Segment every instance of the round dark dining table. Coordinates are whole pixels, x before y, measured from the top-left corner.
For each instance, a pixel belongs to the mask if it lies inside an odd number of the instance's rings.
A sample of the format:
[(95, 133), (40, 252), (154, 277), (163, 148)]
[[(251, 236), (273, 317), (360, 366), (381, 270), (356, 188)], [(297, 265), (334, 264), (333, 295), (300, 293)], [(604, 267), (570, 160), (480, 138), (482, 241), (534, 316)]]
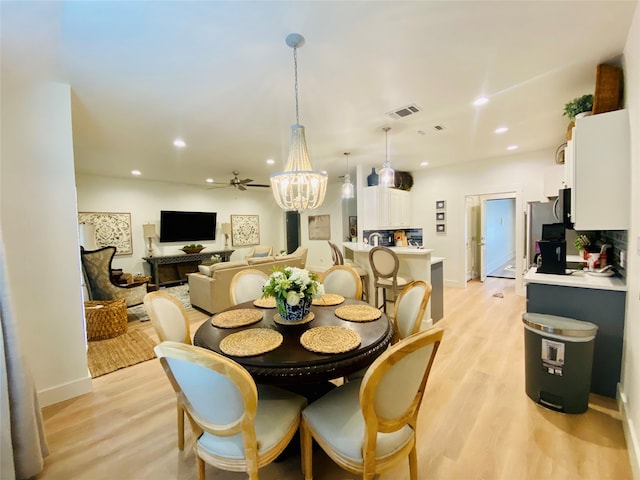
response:
[[(337, 308), (346, 305), (356, 304), (369, 305), (364, 302), (346, 298), (342, 304), (331, 306), (312, 305), (311, 310), (316, 318), (302, 325), (282, 325), (274, 321), (274, 317), (277, 313), (277, 308), (259, 308), (254, 306), (252, 300), (227, 309), (228, 310), (243, 308), (263, 311), (262, 320), (247, 326), (235, 328), (220, 328), (212, 325), (211, 319), (204, 322), (196, 331), (194, 337), (194, 345), (209, 349), (232, 359), (244, 367), (252, 376), (257, 383), (280, 385), (318, 384), (333, 379), (346, 376), (367, 367), (387, 348), (393, 338), (393, 328), (387, 316), (382, 312), (381, 317), (376, 320), (364, 322), (357, 322), (340, 319), (334, 313)], [(252, 356), (234, 356), (225, 354), (220, 348), (220, 343), (227, 335), (251, 328), (266, 328), (278, 330), (283, 335), (283, 342), (278, 348), (263, 354)], [(316, 353), (304, 348), (300, 342), (300, 336), (307, 330), (315, 327), (331, 325), (345, 327), (359, 333), (361, 344), (351, 351), (335, 354)]]

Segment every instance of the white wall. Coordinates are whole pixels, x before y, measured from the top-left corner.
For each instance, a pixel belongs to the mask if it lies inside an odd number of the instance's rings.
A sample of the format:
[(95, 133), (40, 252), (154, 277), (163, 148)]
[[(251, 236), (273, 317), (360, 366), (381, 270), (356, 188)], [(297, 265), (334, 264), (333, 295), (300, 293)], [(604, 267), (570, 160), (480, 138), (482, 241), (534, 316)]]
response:
[[(113, 263), (114, 268), (122, 268), (125, 272), (136, 273), (148, 272), (149, 265), (141, 258), (147, 256), (148, 242), (143, 235), (142, 225), (146, 223), (156, 223), (156, 232), (160, 233), (160, 210), (209, 211), (217, 212), (218, 229), (215, 241), (199, 241), (206, 249), (211, 251), (224, 249), (224, 237), (219, 230), (220, 224), (230, 222), (230, 215), (258, 215), (260, 227), (260, 244), (272, 245), (275, 253), (285, 248), (284, 223), (284, 215), (275, 202), (270, 189), (249, 189), (245, 191), (238, 191), (232, 188), (218, 188), (210, 189), (184, 185), (144, 180), (139, 178), (123, 179), (85, 175), (77, 175), (76, 184), (78, 199), (78, 212), (131, 212), (131, 221), (133, 254), (115, 256)], [(187, 242), (160, 243), (157, 237), (152, 242), (154, 256), (182, 254), (180, 250)], [(232, 256), (233, 260), (243, 259), (251, 247), (233, 246), (231, 236), (229, 240), (229, 248), (235, 250)]]
[[(526, 203), (530, 201), (548, 201), (543, 195), (543, 176), (545, 167), (555, 164), (555, 148), (526, 154), (515, 154), (479, 162), (471, 162), (435, 169), (425, 169), (413, 173), (414, 185), (411, 192), (413, 206), (413, 227), (423, 229), (424, 247), (435, 249), (434, 256), (445, 257), (444, 268), (444, 283), (449, 286), (466, 287), (465, 267), (465, 197), (469, 196), (511, 192), (515, 192), (515, 230), (516, 262), (518, 279), (516, 284), (518, 292), (523, 294), (522, 277), (523, 270), (524, 240), (523, 226)], [(446, 200), (446, 235), (435, 234), (435, 204), (437, 200)]]
[(22, 79), (14, 78), (3, 69), (1, 83), (1, 143), (2, 173), (0, 183), (2, 233), (6, 250), (9, 286), (13, 296), (13, 307), (23, 350), (33, 375), (40, 402), (43, 406), (91, 391), (91, 381), (87, 366), (80, 276), (76, 199), (74, 183), (70, 98), (70, 86), (57, 84), (30, 84)]
[(628, 447), (634, 471), (634, 478), (640, 479), (640, 297), (640, 128), (640, 6), (637, 5), (632, 25), (624, 52), (626, 105), (629, 111), (631, 139), (631, 226), (629, 231), (628, 242), (627, 306), (623, 355), (622, 381), (620, 387), (620, 401)]

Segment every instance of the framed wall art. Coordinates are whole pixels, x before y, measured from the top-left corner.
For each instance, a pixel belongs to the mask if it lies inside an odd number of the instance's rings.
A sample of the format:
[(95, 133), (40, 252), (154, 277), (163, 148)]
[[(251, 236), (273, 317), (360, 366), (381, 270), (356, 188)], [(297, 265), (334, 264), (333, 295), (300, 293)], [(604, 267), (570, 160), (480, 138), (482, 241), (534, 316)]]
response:
[(91, 224), (95, 226), (96, 244), (99, 248), (110, 246), (116, 246), (116, 251), (115, 255), (132, 255), (131, 214), (127, 213), (93, 212), (78, 212), (78, 223)]
[(259, 215), (231, 215), (231, 224), (232, 246), (245, 246), (258, 245), (260, 242)]
[(446, 228), (445, 224), (436, 224), (436, 233), (441, 234), (447, 233), (446, 232)]
[(311, 214), (308, 218), (308, 222), (309, 240), (331, 240), (330, 221), (330, 215), (319, 215), (311, 216)]
[(438, 201), (436, 201), (436, 209), (439, 210), (444, 210), (446, 207), (446, 201), (442, 200)]
[(445, 212), (436, 212), (436, 221), (445, 221)]

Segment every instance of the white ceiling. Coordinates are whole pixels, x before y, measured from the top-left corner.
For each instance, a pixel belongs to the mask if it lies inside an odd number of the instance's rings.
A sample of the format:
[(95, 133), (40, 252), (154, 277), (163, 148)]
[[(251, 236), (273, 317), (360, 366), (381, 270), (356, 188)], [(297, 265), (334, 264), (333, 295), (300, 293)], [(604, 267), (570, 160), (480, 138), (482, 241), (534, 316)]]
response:
[[(269, 175), (283, 169), (288, 149), (290, 124), (295, 123), (293, 52), (285, 43), (286, 35), (296, 31), (306, 37), (306, 45), (298, 51), (300, 123), (305, 125), (313, 168), (328, 171), (331, 182), (346, 172), (343, 151), (351, 152), (349, 165), (381, 166), (385, 156), (384, 126), (390, 126), (389, 148), (394, 169), (410, 171), (511, 154), (505, 147), (517, 143), (518, 153), (556, 147), (564, 141), (568, 120), (561, 115), (566, 101), (594, 90), (596, 67), (600, 62), (619, 62), (637, 1), (283, 1), (15, 2), (1, 1), (2, 70), (58, 80), (72, 85), (74, 146), (77, 173), (131, 178), (131, 169), (142, 170), (141, 178), (201, 185), (208, 176), (227, 183), (234, 169), (258, 183), (268, 183)], [(405, 119), (393, 120), (386, 113), (414, 103), (423, 111)], [(479, 95), (489, 96), (489, 104), (475, 108), (471, 102)], [(187, 147), (179, 151), (171, 143), (176, 136), (185, 139)], [(509, 131), (501, 136), (492, 133), (498, 125), (508, 125)], [(275, 159), (275, 165), (266, 165), (267, 158)]]

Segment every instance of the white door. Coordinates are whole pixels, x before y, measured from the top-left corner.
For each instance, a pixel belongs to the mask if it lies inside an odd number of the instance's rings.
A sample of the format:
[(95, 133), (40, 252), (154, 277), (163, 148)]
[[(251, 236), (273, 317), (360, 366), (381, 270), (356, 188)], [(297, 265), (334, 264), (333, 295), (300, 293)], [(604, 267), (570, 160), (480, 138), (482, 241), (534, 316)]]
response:
[(465, 213), (466, 217), (465, 230), (465, 247), (466, 269), (466, 280), (467, 282), (476, 277), (476, 255), (475, 253), (477, 248), (476, 225), (476, 214), (474, 206), (475, 204), (473, 197), (465, 197)]
[(479, 258), (480, 256), (479, 265), (480, 279), (483, 283), (485, 281), (487, 276), (486, 247), (486, 206), (487, 198), (480, 198), (480, 210), (479, 223), (480, 227), (479, 250)]

